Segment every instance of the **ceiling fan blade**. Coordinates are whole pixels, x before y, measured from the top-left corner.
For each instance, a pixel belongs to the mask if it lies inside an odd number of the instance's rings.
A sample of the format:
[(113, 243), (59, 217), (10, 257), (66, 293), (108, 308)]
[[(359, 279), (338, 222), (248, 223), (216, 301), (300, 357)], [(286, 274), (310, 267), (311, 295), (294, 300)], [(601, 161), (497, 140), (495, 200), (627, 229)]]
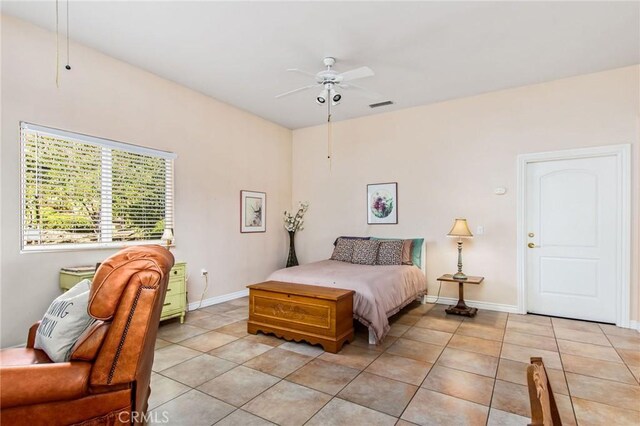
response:
[(338, 77), (341, 77), (341, 81), (349, 81), (362, 78), (373, 76), (375, 72), (368, 67), (365, 66), (345, 72), (338, 75)]
[(303, 70), (296, 68), (290, 68), (292, 69), (287, 69), (288, 72), (295, 72), (300, 73), (304, 75), (310, 76), (314, 78), (316, 78), (316, 74)]
[(310, 85), (295, 89), (275, 96), (275, 98), (279, 98), (283, 97), (302, 91), (314, 88), (318, 87), (317, 86), (315, 83), (314, 85)]
[(355, 89), (361, 93), (366, 97), (370, 99), (376, 100), (384, 98), (383, 97), (383, 95), (365, 88), (361, 86), (356, 85), (352, 83), (347, 83), (349, 84), (339, 84), (340, 89), (341, 88), (348, 89)]

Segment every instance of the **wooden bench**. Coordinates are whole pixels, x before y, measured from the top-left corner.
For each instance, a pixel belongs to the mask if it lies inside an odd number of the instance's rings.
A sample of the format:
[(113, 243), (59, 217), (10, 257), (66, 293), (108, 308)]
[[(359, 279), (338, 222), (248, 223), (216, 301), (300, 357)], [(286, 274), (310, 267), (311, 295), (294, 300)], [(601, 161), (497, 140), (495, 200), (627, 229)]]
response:
[(248, 333), (255, 334), (259, 331), (266, 333), (271, 333), (286, 340), (305, 341), (312, 344), (320, 344), (326, 352), (337, 353), (345, 342), (352, 342), (354, 337), (353, 322), (353, 297), (354, 291), (349, 290), (307, 285), (274, 281), (269, 281), (247, 286), (249, 290), (249, 308)]

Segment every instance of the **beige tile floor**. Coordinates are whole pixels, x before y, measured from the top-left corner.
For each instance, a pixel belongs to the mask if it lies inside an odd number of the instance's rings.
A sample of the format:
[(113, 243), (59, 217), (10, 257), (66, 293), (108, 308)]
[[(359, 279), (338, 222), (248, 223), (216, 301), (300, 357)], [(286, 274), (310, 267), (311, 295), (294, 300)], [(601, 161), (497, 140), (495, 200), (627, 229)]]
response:
[(255, 336), (246, 333), (247, 297), (187, 313), (186, 323), (166, 322), (161, 325), (157, 342), (151, 386), (150, 409), (157, 419), (169, 418), (170, 424), (201, 425), (303, 425), (527, 425), (529, 405), (525, 370), (531, 356), (543, 356), (564, 425), (640, 425), (640, 333), (607, 325), (538, 316), (479, 311), (475, 318), (448, 316), (443, 312), (446, 306), (414, 303), (392, 318), (391, 331), (381, 346), (368, 346), (366, 328), (356, 327), (356, 340), (337, 354), (325, 353), (320, 347), (291, 342), (260, 334)]

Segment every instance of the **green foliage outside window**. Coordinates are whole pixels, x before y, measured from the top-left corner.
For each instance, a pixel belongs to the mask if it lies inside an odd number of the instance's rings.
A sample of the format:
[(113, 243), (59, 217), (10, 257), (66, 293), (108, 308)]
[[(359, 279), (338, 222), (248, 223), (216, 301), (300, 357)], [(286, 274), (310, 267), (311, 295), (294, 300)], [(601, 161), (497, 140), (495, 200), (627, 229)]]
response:
[(73, 243), (90, 243), (118, 241), (159, 240), (164, 230), (167, 207), (167, 163), (166, 159), (74, 141), (58, 139), (53, 137), (28, 135), (23, 140), (23, 219), (24, 241), (25, 245), (43, 245)]

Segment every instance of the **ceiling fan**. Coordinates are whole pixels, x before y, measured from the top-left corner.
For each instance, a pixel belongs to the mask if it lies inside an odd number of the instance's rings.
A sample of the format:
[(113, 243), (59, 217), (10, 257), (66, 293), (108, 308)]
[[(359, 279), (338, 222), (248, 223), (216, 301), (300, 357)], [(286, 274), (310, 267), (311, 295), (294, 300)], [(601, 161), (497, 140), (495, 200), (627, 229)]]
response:
[(353, 84), (352, 81), (372, 76), (375, 74), (370, 68), (365, 66), (341, 73), (337, 72), (333, 68), (336, 62), (335, 58), (331, 57), (326, 57), (322, 60), (327, 69), (321, 71), (316, 74), (296, 68), (286, 70), (290, 72), (295, 72), (315, 78), (315, 83), (277, 95), (276, 98), (281, 98), (299, 92), (316, 88), (321, 88), (321, 92), (316, 96), (316, 103), (323, 106), (329, 102), (334, 106), (340, 103), (342, 97), (341, 93), (337, 92), (336, 88), (347, 89), (354, 89), (360, 92), (365, 96), (372, 99), (376, 99), (381, 98), (381, 95), (358, 85)]

